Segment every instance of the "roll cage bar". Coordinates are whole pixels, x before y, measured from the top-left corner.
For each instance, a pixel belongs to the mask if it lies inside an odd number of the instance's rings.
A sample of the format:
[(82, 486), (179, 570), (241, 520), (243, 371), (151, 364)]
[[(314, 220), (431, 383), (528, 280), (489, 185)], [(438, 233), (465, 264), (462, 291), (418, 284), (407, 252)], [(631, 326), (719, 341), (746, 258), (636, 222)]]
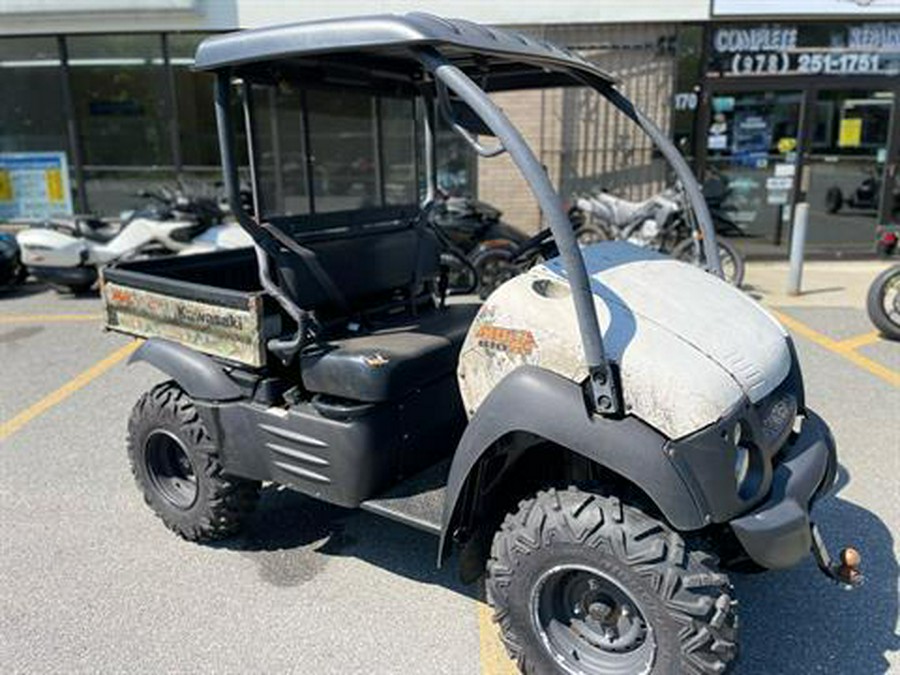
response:
[[(560, 198), (539, 161), (520, 133), (484, 90), (460, 68), (442, 55), (435, 46), (411, 46), (412, 54), (434, 81), (439, 109), (453, 129), (465, 139), (480, 156), (491, 157), (507, 152), (525, 179), (538, 202), (557, 245), (570, 286), (585, 359), (589, 374), (587, 386), (592, 408), (597, 414), (615, 416), (623, 412), (617, 376), (606, 355), (590, 281), (575, 235)], [(309, 251), (280, 230), (249, 215), (242, 209), (232, 131), (231, 98), (231, 68), (216, 69), (215, 107), (225, 186), (232, 209), (239, 223), (254, 239), (262, 288), (279, 303), (297, 324), (298, 330), (291, 339), (271, 341), (268, 347), (285, 362), (289, 361), (303, 346), (308, 326), (307, 315), (280, 288), (271, 276), (270, 259), (283, 248), (309, 261)], [(665, 134), (608, 81), (581, 70), (561, 68), (573, 81), (594, 89), (647, 133), (672, 167), (690, 205), (687, 214), (696, 218), (692, 225), (699, 230), (709, 272), (722, 276), (712, 219), (699, 187), (687, 163)], [(497, 138), (498, 143), (492, 147), (484, 146), (454, 118), (449, 93), (454, 94), (472, 110)], [(430, 203), (434, 194), (434, 164), (431, 156), (433, 131), (431, 110), (425, 116), (427, 199)]]

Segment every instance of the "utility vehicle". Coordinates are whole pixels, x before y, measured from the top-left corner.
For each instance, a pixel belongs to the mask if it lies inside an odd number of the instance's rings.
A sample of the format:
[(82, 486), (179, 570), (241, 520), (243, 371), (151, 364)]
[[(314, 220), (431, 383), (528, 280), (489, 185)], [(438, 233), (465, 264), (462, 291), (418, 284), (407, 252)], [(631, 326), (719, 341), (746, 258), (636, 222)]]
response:
[[(487, 595), (509, 653), (526, 673), (720, 673), (736, 657), (736, 599), (721, 564), (774, 570), (794, 565), (812, 551), (828, 576), (857, 583), (859, 556), (850, 550), (833, 564), (808, 514), (814, 502), (832, 488), (836, 470), (835, 444), (824, 422), (806, 407), (799, 363), (789, 337), (768, 313), (718, 277), (716, 239), (698, 185), (672, 143), (618, 91), (612, 78), (571, 52), (517, 33), (420, 14), (342, 19), (247, 31), (208, 39), (197, 49), (196, 68), (215, 73), (216, 110), (225, 181), (236, 216), (256, 244), (251, 250), (124, 263), (103, 272), (109, 328), (150, 338), (134, 355), (171, 377), (139, 399), (128, 424), (128, 450), (134, 474), (148, 504), (168, 527), (190, 541), (205, 541), (235, 534), (257, 502), (262, 482), (273, 481), (340, 506), (364, 509), (436, 534), (439, 565), (454, 549), (464, 580), (485, 579)], [(707, 248), (708, 272), (620, 241), (579, 249), (562, 203), (539, 161), (490, 93), (572, 85), (593, 88), (654, 139), (682, 185)], [(435, 193), (434, 129), (438, 114), (481, 156), (508, 153), (538, 200), (561, 255), (501, 285), (482, 305), (444, 302), (439, 246), (428, 217)], [(245, 137), (254, 212), (240, 209), (236, 136)], [(351, 180), (331, 180), (340, 167), (354, 167)]]

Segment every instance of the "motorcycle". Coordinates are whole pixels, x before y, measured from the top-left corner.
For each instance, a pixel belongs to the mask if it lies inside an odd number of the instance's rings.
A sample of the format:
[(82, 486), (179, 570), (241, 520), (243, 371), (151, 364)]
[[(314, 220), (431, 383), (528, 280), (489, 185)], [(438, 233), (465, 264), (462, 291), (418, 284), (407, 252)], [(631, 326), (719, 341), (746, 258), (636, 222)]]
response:
[[(445, 254), (443, 263), (448, 270), (449, 293), (454, 294), (466, 293), (471, 288), (481, 289), (481, 271), (477, 262), (493, 249), (506, 249), (511, 251), (526, 241), (527, 237), (518, 230), (501, 220), (502, 212), (487, 203), (467, 197), (442, 195), (442, 199), (436, 202), (429, 217), (432, 226), (443, 235), (445, 250), (452, 247), (454, 254)], [(463, 264), (463, 260), (467, 260), (469, 264)]]
[(0, 291), (8, 290), (24, 282), (27, 277), (27, 270), (21, 261), (20, 250), (14, 235), (8, 233), (0, 232)]
[(900, 264), (895, 264), (877, 276), (869, 288), (867, 296), (867, 311), (871, 321), (887, 339), (900, 340)]
[(138, 196), (150, 200), (148, 204), (126, 215), (118, 225), (92, 217), (53, 221), (19, 232), (17, 238), (22, 254), (22, 262), (34, 276), (63, 292), (81, 293), (90, 290), (97, 281), (99, 268), (113, 261), (156, 255), (197, 253), (223, 248), (236, 248), (252, 244), (249, 238), (237, 224), (225, 222), (226, 211), (217, 200), (209, 197), (189, 196), (181, 189), (173, 190), (164, 188), (158, 191), (142, 191)]
[(845, 206), (861, 210), (877, 210), (881, 191), (881, 179), (877, 173), (870, 173), (859, 183), (855, 189), (846, 196), (840, 187), (835, 185), (830, 187), (826, 190), (825, 200), (826, 212), (833, 214), (838, 212)]
[[(677, 259), (704, 267), (706, 260), (699, 234), (688, 222), (683, 198), (677, 189), (670, 188), (644, 201), (634, 202), (603, 192), (577, 199), (575, 205), (568, 211), (579, 241), (583, 245), (605, 240), (620, 240), (668, 254)], [(745, 271), (743, 255), (726, 239), (718, 238), (718, 250), (725, 279), (737, 287), (742, 284)]]

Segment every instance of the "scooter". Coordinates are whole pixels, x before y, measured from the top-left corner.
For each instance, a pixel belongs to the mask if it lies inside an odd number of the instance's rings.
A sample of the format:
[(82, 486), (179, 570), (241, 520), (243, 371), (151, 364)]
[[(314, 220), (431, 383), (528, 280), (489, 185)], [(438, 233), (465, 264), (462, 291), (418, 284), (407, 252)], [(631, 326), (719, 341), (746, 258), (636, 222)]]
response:
[(181, 190), (164, 189), (157, 191), (143, 191), (138, 195), (153, 202), (129, 214), (117, 225), (95, 218), (79, 218), (67, 221), (51, 221), (18, 233), (17, 239), (22, 251), (22, 262), (37, 279), (47, 282), (61, 292), (81, 293), (90, 290), (97, 281), (99, 268), (113, 261), (164, 254), (205, 252), (222, 248), (235, 248), (251, 245), (251, 240), (236, 224), (224, 222), (226, 213), (215, 199), (204, 197), (189, 197)]

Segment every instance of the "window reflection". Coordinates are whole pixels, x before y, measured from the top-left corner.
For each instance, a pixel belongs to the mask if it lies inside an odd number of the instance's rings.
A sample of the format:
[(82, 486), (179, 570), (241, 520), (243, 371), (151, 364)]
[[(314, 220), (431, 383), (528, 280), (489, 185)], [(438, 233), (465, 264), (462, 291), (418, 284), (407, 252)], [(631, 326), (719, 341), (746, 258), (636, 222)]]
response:
[(3, 103), (0, 107), (0, 152), (68, 151), (61, 81), (61, 66), (56, 39), (48, 37), (32, 38), (5, 38), (0, 41), (0, 87)]
[(172, 163), (171, 146), (166, 112), (164, 71), (160, 35), (148, 35), (76, 36), (67, 38), (71, 82), (75, 109), (81, 129), (85, 165), (137, 165), (150, 166)]

